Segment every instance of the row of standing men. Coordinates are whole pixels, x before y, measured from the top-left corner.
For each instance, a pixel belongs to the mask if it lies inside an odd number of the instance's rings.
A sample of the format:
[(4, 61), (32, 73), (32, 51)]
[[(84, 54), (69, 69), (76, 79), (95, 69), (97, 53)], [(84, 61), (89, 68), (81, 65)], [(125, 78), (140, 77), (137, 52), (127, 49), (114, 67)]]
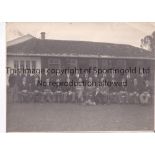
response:
[[(68, 73), (64, 75), (59, 74), (52, 76), (48, 74), (43, 74), (40, 79), (40, 75), (20, 74), (11, 74), (9, 77), (9, 93), (12, 101), (15, 102), (22, 102), (20, 103), (27, 102), (25, 103), (32, 102), (36, 102), (36, 103), (40, 102), (44, 103), (47, 102), (66, 103), (70, 102), (72, 103), (76, 103), (92, 105), (100, 104), (115, 103), (117, 102), (122, 103), (139, 103), (146, 104), (151, 102), (152, 98), (152, 89), (150, 84), (150, 80), (146, 78), (143, 74), (133, 77), (129, 74), (121, 77), (117, 77), (116, 74), (103, 74), (99, 76), (95, 73), (92, 75), (87, 74), (81, 75), (77, 72), (74, 76)], [(125, 81), (126, 80), (128, 85), (119, 87), (120, 86), (110, 86), (106, 85), (100, 86), (92, 84), (93, 85), (87, 85), (87, 83), (93, 83), (97, 84), (100, 82), (111, 81), (109, 82)], [(79, 84), (77, 85), (64, 85), (59, 83), (70, 83), (73, 81)], [(83, 85), (85, 81), (86, 85)], [(57, 85), (53, 85), (54, 82)]]

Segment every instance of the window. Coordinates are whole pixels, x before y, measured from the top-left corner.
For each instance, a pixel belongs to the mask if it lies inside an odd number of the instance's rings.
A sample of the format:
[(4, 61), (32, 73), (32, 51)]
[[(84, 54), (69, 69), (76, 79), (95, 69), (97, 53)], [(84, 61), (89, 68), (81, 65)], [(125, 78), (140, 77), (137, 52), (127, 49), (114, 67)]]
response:
[(126, 60), (117, 60), (117, 65), (118, 67), (122, 67), (122, 65), (125, 69), (126, 65)]
[(24, 69), (24, 61), (20, 61), (20, 69)]
[(60, 69), (61, 67), (61, 63), (59, 58), (52, 58), (48, 60), (48, 66), (49, 68)]
[(14, 62), (14, 68), (17, 69), (18, 69), (19, 65), (19, 63), (16, 59)]
[(90, 59), (89, 62), (89, 66), (94, 67), (98, 67), (98, 59)]
[(108, 65), (108, 60), (107, 59), (103, 59), (101, 64), (102, 68), (108, 68), (109, 64)]
[(142, 67), (143, 63), (142, 61), (138, 60), (136, 63), (136, 64), (138, 67)]
[(32, 69), (36, 69), (36, 61), (32, 61)]
[(30, 69), (30, 61), (26, 61), (26, 69)]
[(73, 67), (77, 67), (77, 59), (71, 58), (69, 58), (68, 61), (68, 67), (75, 68)]

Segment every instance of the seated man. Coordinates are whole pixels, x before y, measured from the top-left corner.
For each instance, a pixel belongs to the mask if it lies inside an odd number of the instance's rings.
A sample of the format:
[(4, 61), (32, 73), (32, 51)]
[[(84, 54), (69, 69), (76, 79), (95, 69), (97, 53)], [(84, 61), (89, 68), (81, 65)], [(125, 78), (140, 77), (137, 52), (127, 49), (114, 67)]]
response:
[(147, 79), (145, 82), (145, 86), (143, 91), (140, 95), (140, 103), (143, 104), (149, 104), (151, 101), (152, 89), (151, 88), (150, 83)]
[(18, 93), (21, 103), (26, 102), (28, 102), (29, 96), (29, 88), (28, 84), (26, 80), (26, 77), (23, 77), (22, 82), (20, 86), (19, 93)]
[(42, 91), (43, 99), (42, 97), (43, 102), (47, 102), (51, 103), (53, 98), (53, 92), (51, 90), (50, 80), (48, 77), (46, 80), (46, 84), (47, 85), (43, 86), (43, 93)]

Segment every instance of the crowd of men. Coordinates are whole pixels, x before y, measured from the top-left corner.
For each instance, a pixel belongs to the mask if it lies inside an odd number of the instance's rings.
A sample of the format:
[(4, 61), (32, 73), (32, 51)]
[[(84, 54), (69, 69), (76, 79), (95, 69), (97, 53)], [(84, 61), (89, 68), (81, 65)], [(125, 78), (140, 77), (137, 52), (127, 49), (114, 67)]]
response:
[[(123, 104), (127, 103), (132, 104), (147, 104), (152, 103), (153, 90), (151, 86), (150, 81), (144, 74), (136, 75), (127, 74), (123, 76), (120, 76), (113, 73), (109, 74), (104, 73), (101, 75), (99, 75), (95, 72), (91, 74), (86, 73), (81, 75), (77, 72), (76, 74), (72, 75), (68, 72), (67, 74), (63, 75), (58, 74), (54, 75), (49, 74), (45, 73), (41, 75), (30, 75), (29, 73), (25, 74), (18, 73), (16, 74), (10, 74), (9, 78), (9, 82), (8, 91), (10, 98), (10, 102), (29, 103), (33, 102), (34, 103), (70, 103), (86, 105), (108, 104), (113, 103), (119, 103)], [(108, 85), (108, 81), (112, 83), (112, 85)], [(121, 85), (117, 84), (118, 81), (122, 83)], [(126, 80), (126, 85), (122, 85), (124, 84)]]

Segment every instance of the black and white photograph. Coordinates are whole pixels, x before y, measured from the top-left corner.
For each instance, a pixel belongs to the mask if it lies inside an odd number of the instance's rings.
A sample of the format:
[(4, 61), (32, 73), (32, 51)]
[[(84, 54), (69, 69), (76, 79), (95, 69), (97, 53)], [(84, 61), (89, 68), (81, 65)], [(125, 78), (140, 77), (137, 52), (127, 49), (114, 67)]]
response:
[(16, 22), (12, 23), (7, 22), (6, 25), (6, 75), (7, 105), (6, 124), (6, 132), (105, 132), (128, 131), (154, 131), (154, 79), (155, 71), (154, 67), (155, 53), (155, 23), (131, 23), (123, 22), (119, 23), (101, 22), (60, 22), (42, 23)]

